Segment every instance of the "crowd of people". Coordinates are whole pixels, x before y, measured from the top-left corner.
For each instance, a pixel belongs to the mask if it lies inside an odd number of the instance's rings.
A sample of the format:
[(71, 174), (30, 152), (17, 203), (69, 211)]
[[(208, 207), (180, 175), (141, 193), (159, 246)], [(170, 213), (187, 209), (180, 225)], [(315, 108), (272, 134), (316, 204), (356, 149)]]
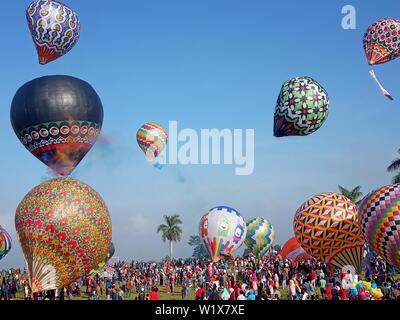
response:
[[(384, 260), (376, 257), (365, 264), (363, 275), (359, 275), (349, 270), (347, 272), (319, 262), (312, 258), (299, 261), (292, 261), (272, 255), (258, 259), (253, 256), (214, 263), (197, 259), (178, 260), (173, 262), (166, 260), (162, 262), (132, 262), (120, 261), (107, 264), (102, 272), (92, 275), (88, 275), (60, 290), (50, 290), (46, 292), (31, 294), (26, 271), (12, 269), (0, 272), (0, 300), (16, 299), (19, 291), (23, 299), (48, 300), (56, 300), (74, 299), (78, 297), (86, 297), (90, 300), (104, 299), (111, 300), (159, 300), (159, 288), (164, 288), (167, 294), (178, 293), (182, 299), (211, 300), (278, 300), (282, 299), (297, 300), (367, 300), (371, 299), (400, 300), (400, 279), (396, 279), (396, 274), (388, 268)], [(354, 286), (361, 278), (372, 284), (373, 288), (380, 289), (382, 296), (377, 298), (368, 289)]]

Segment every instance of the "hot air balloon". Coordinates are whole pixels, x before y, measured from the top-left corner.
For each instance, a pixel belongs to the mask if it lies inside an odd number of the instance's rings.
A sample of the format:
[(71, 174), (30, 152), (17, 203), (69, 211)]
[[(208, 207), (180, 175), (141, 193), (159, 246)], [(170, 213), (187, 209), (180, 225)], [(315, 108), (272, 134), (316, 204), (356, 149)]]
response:
[(11, 123), (17, 136), (28, 151), (53, 170), (60, 175), (69, 175), (91, 148), (100, 132), (103, 120), (103, 108), (99, 97), (93, 88), (85, 81), (70, 76), (59, 75), (55, 76), (47, 76), (35, 79), (25, 84), (16, 92), (11, 105)]
[(295, 261), (300, 261), (303, 259), (309, 259), (310, 257), (306, 252), (301, 246), (299, 241), (298, 241), (296, 237), (292, 237), (284, 244), (281, 250), (279, 255), (280, 255), (282, 259), (289, 259)]
[(359, 206), (360, 222), (364, 237), (369, 246), (372, 251), (383, 258), (389, 263), (395, 267), (400, 271), (400, 183), (383, 187), (373, 191), (364, 197)]
[(164, 149), (168, 141), (168, 135), (164, 128), (157, 124), (152, 122), (148, 122), (139, 128), (136, 135), (137, 141), (140, 147), (145, 154), (148, 161), (153, 162), (159, 155)]
[(112, 239), (111, 220), (108, 210), (101, 196), (93, 189), (81, 181), (65, 177), (60, 177), (42, 183), (31, 190), (20, 203), (16, 211), (15, 224), (25, 258), (31, 284), (32, 292), (40, 292), (46, 290), (59, 289), (71, 283), (89, 272), (105, 259), (109, 251)]
[(11, 244), (12, 246), (11, 238), (7, 231), (3, 228), (0, 225), (0, 261), (11, 249)]
[(348, 266), (352, 266), (360, 272), (362, 263), (364, 246), (364, 241), (362, 236), (357, 214), (357, 207), (346, 197), (337, 193), (326, 192), (316, 195), (304, 203), (297, 211), (294, 218), (294, 232), (296, 237), (306, 252), (323, 263), (331, 264), (336, 267), (341, 268)]
[(376, 20), (371, 26), (370, 25), (364, 35), (363, 44), (366, 55), (369, 65), (381, 64), (395, 59), (400, 56), (400, 20), (393, 18), (387, 18), (383, 19)]
[[(400, 20), (393, 18), (386, 18), (384, 19), (380, 19), (376, 21), (370, 26), (369, 26), (364, 35), (363, 42), (364, 49), (367, 59), (369, 65), (383, 64), (395, 59), (400, 56)], [(373, 70), (371, 70), (370, 73), (372, 77), (376, 82), (384, 95), (391, 100), (393, 100), (393, 98), (386, 89), (385, 90), (378, 80)]]
[(246, 224), (239, 212), (229, 207), (223, 206), (211, 208), (207, 213), (205, 213), (200, 221), (199, 230), (199, 234), (203, 244), (208, 251), (213, 262), (218, 262), (222, 256), (232, 257), (233, 252), (243, 244), (246, 236)]
[(91, 270), (89, 273), (89, 276), (94, 276), (99, 273), (102, 272), (105, 266), (110, 259), (111, 259), (115, 252), (115, 248), (113, 243), (111, 243), (107, 256), (99, 263), (98, 264), (96, 268)]
[(305, 136), (314, 132), (320, 128), (326, 119), (328, 115), (329, 100), (328, 95), (324, 88), (316, 81), (310, 77), (298, 77), (287, 81), (283, 84), (277, 100), (277, 104), (275, 109), (274, 122), (274, 137), (293, 136)]
[(273, 227), (270, 222), (266, 219), (261, 217), (257, 217), (249, 220), (246, 222), (247, 230), (245, 241), (246, 245), (256, 257), (263, 257), (267, 252), (272, 245), (275, 240), (275, 232)]
[(77, 15), (72, 9), (57, 1), (49, 0), (34, 0), (29, 6), (26, 11), (26, 15), (29, 29), (36, 47), (39, 58), (39, 63), (43, 65), (54, 60), (67, 53), (74, 47), (78, 40), (80, 35), (80, 23)]

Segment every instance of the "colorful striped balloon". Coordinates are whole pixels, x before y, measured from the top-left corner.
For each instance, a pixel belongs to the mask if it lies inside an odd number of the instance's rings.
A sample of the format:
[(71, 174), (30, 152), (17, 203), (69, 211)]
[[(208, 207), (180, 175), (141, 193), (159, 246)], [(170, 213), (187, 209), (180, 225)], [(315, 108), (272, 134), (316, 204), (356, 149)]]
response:
[(11, 249), (11, 244), (12, 246), (11, 238), (7, 231), (3, 228), (0, 225), (0, 261)]
[(263, 257), (273, 244), (275, 240), (275, 232), (273, 227), (269, 221), (261, 217), (257, 217), (249, 220), (246, 223), (247, 229), (247, 233), (245, 241), (246, 246), (253, 252), (256, 257)]
[(234, 251), (242, 245), (245, 239), (246, 233), (246, 225), (242, 217), (239, 212), (232, 208), (224, 206), (221, 206), (213, 208), (203, 215), (199, 227), (199, 235), (205, 248), (206, 248), (210, 255), (213, 262), (217, 262), (221, 257), (226, 256), (231, 257)]
[(136, 135), (137, 141), (140, 147), (143, 151), (145, 153), (146, 157), (149, 162), (153, 162), (163, 150), (168, 142), (168, 135), (165, 129), (156, 123), (149, 122), (140, 127)]
[(395, 267), (400, 271), (400, 183), (383, 187), (373, 191), (364, 197), (359, 207), (359, 212), (361, 228), (366, 241), (371, 249), (378, 255), (385, 259), (389, 263)]

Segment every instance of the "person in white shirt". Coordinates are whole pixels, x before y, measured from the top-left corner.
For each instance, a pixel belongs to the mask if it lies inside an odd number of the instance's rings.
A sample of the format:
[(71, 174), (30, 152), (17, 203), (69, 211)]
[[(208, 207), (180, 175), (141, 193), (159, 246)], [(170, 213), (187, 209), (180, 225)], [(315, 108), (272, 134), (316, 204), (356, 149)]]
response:
[(247, 300), (247, 299), (244, 295), (244, 291), (242, 290), (240, 290), (240, 294), (238, 295), (237, 300)]

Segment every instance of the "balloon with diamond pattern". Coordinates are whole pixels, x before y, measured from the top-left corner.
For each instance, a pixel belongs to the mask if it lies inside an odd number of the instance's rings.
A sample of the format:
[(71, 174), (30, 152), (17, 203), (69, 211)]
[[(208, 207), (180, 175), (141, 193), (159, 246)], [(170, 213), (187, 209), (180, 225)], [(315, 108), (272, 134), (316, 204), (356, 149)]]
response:
[(339, 268), (351, 265), (359, 271), (361, 270), (364, 246), (364, 240), (362, 235), (357, 213), (357, 206), (346, 197), (338, 193), (326, 192), (317, 195), (306, 201), (297, 211), (294, 218), (294, 232), (303, 249), (309, 254), (323, 263), (331, 264)]
[(360, 223), (365, 239), (372, 251), (383, 258), (389, 263), (400, 271), (400, 184), (391, 184), (375, 190), (364, 197), (359, 206)]

